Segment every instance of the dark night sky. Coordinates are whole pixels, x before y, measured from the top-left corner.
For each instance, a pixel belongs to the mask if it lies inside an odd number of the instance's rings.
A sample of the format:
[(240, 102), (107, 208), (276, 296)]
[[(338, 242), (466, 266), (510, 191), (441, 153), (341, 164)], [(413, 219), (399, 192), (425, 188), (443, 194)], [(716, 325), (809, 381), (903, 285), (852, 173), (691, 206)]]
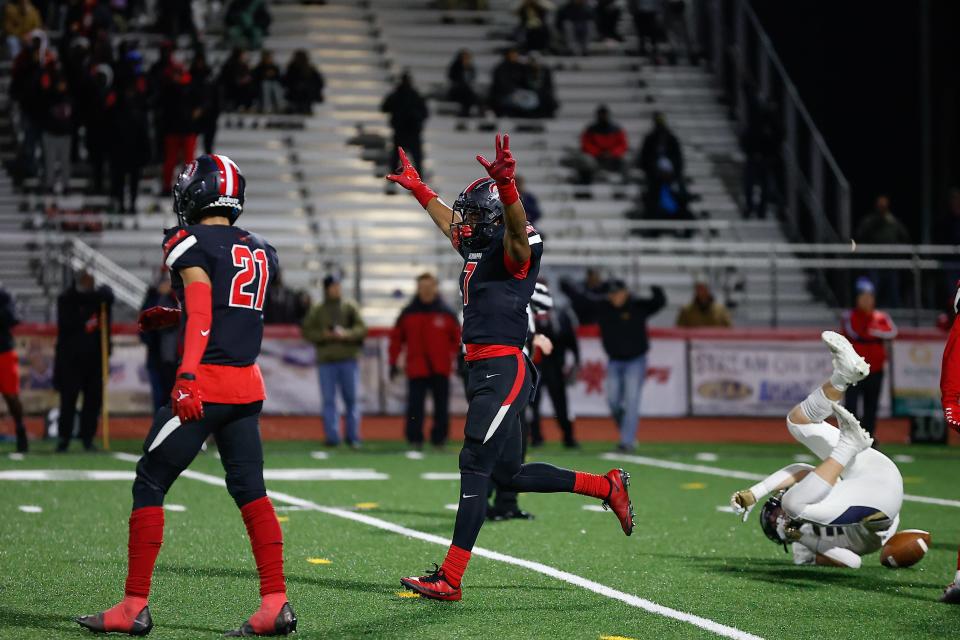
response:
[[(921, 200), (920, 0), (755, 0), (751, 1), (820, 129), (852, 185), (855, 221), (869, 207), (877, 193), (890, 194), (894, 210), (919, 240)], [(957, 110), (958, 61), (960, 14), (960, 0), (930, 0), (933, 122), (933, 210), (935, 218), (942, 211), (947, 185), (956, 184), (958, 159)]]

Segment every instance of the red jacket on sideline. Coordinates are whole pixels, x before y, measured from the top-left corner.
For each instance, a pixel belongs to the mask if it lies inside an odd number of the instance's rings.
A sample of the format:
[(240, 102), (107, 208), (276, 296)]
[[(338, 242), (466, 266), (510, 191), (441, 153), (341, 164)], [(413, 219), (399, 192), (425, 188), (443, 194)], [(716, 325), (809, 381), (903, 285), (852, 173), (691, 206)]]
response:
[(599, 157), (605, 154), (617, 158), (622, 158), (628, 150), (628, 143), (626, 135), (623, 129), (617, 126), (602, 129), (592, 124), (581, 134), (581, 150), (590, 156)]
[(401, 353), (406, 347), (406, 358), (405, 373), (408, 378), (421, 378), (433, 375), (449, 376), (452, 370), (453, 363), (460, 351), (461, 331), (457, 317), (451, 309), (439, 298), (429, 305), (416, 298), (403, 309), (390, 335), (389, 354), (389, 362), (391, 366), (396, 366)]
[(870, 366), (871, 374), (883, 370), (887, 358), (885, 341), (894, 339), (897, 335), (898, 331), (890, 316), (885, 312), (876, 310), (869, 314), (858, 309), (854, 309), (843, 313), (843, 333), (851, 342), (856, 352), (864, 358)]

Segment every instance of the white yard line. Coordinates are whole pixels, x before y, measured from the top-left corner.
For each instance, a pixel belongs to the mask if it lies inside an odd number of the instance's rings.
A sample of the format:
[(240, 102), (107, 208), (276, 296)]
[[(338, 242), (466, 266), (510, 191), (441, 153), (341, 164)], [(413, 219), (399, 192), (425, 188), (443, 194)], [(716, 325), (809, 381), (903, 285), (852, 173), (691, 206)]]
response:
[[(603, 459), (614, 461), (629, 462), (635, 464), (679, 471), (683, 471), (753, 481), (763, 480), (766, 476), (761, 474), (695, 464), (691, 464), (642, 456), (614, 453), (602, 454)], [(913, 502), (960, 508), (960, 501), (954, 500), (905, 494), (904, 500)]]
[[(664, 606), (643, 598), (623, 592), (577, 575), (537, 562), (515, 557), (475, 546), (471, 554), (530, 570), (657, 615), (687, 623), (720, 636), (737, 640), (763, 640), (759, 636), (689, 613)], [(338, 508), (328, 507), (285, 493), (271, 490), (267, 493), (273, 500), (306, 510), (311, 510), (363, 524), (411, 538), (446, 547), (450, 544), (450, 539), (412, 529), (365, 514)], [(186, 469), (181, 476), (211, 485), (225, 487), (224, 478)], [(139, 457), (126, 454), (116, 454), (118, 459), (135, 462)]]

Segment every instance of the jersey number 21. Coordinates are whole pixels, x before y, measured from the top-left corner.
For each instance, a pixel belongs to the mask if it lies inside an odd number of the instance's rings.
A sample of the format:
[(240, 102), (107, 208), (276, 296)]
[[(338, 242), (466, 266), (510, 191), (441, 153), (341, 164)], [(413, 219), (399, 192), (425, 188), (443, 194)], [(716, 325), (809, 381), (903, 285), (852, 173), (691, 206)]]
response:
[(265, 250), (261, 248), (252, 250), (246, 245), (236, 244), (231, 247), (232, 264), (240, 269), (232, 279), (229, 302), (229, 306), (252, 309), (262, 311), (264, 304), (267, 285), (269, 278), (269, 269), (267, 256)]

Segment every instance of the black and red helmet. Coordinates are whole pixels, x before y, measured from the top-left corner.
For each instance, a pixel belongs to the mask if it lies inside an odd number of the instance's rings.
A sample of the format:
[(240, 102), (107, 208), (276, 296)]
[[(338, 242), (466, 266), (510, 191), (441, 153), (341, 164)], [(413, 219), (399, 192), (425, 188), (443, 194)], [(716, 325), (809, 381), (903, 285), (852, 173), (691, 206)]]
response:
[(481, 178), (470, 184), (458, 197), (453, 206), (454, 213), (459, 214), (461, 221), (451, 223), (451, 239), (455, 248), (464, 256), (472, 251), (482, 250), (500, 233), (505, 209), (500, 197), (496, 182), (490, 178)]
[(175, 212), (181, 225), (197, 224), (202, 218), (214, 215), (222, 215), (228, 218), (231, 224), (235, 223), (242, 211), (245, 199), (245, 180), (238, 167), (231, 159), (223, 155), (202, 155), (186, 166), (179, 176), (173, 190)]

